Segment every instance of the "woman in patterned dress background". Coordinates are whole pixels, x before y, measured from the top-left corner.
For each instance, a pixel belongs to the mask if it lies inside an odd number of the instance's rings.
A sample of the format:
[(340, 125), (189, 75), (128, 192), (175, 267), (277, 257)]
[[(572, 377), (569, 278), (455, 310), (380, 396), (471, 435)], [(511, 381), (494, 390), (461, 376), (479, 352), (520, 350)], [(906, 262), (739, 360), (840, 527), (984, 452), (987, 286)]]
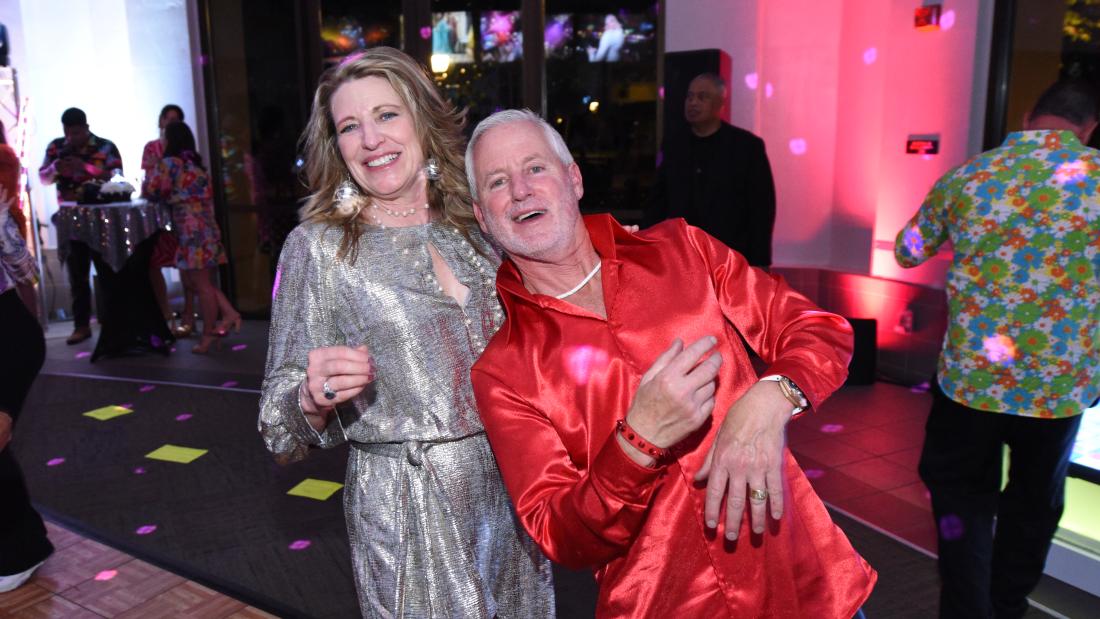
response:
[(194, 135), (184, 122), (171, 122), (165, 128), (165, 143), (164, 156), (143, 182), (143, 194), (152, 199), (164, 201), (171, 207), (173, 230), (179, 241), (175, 265), (179, 270), (186, 289), (194, 290), (198, 294), (203, 326), (201, 341), (191, 349), (193, 353), (205, 354), (224, 332), (218, 322), (219, 313), (223, 319), (221, 325), (239, 330), (242, 317), (214, 283), (215, 268), (228, 260), (220, 240), (220, 231), (215, 219), (209, 177), (195, 148)]

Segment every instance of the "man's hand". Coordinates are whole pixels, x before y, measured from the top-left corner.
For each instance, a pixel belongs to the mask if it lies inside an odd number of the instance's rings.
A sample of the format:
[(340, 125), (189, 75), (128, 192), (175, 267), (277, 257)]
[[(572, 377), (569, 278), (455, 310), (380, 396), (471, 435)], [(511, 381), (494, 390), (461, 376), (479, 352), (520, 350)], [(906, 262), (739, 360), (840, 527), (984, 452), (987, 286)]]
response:
[(707, 527), (716, 529), (723, 497), (725, 497), (725, 535), (729, 540), (737, 539), (748, 490), (766, 491), (766, 498), (749, 500), (753, 533), (762, 533), (766, 525), (766, 505), (770, 503), (772, 517), (778, 520), (782, 516), (784, 508), (783, 478), (782, 473), (785, 426), (791, 416), (792, 407), (775, 382), (757, 382), (733, 404), (712, 444), (702, 467), (695, 477), (697, 481), (708, 479), (704, 513)]
[(4, 450), (11, 441), (12, 436), (13, 418), (7, 413), (0, 410), (0, 453)]
[[(709, 418), (715, 403), (715, 379), (722, 362), (721, 356), (716, 353), (702, 359), (718, 342), (713, 336), (706, 336), (685, 349), (679, 338), (656, 360), (643, 376), (626, 417), (627, 422), (642, 438), (659, 448), (666, 448), (679, 442), (697, 429)], [(627, 452), (634, 460), (646, 465), (653, 463), (651, 457), (632, 447)], [(620, 442), (630, 445), (620, 438)]]

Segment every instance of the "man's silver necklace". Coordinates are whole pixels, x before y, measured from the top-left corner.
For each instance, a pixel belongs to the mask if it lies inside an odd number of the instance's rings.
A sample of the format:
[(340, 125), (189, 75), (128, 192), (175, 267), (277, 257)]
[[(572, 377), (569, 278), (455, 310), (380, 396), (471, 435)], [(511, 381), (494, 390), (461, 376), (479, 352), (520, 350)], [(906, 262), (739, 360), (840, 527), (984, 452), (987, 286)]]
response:
[(596, 267), (578, 284), (573, 288), (566, 292), (555, 296), (556, 299), (564, 299), (576, 293), (587, 285), (592, 278), (600, 271), (602, 265), (602, 261), (596, 263)]

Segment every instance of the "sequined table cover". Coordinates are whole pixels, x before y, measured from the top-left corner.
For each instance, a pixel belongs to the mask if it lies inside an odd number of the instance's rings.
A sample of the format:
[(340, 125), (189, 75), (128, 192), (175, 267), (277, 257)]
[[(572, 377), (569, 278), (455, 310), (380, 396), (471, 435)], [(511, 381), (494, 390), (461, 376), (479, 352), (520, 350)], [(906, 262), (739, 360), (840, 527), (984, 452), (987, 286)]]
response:
[(138, 199), (132, 201), (101, 204), (79, 204), (72, 202), (61, 202), (57, 221), (59, 258), (64, 262), (69, 251), (69, 244), (73, 241), (83, 242), (93, 251), (99, 253), (105, 263), (117, 272), (121, 271), (125, 263), (139, 243), (152, 235), (161, 228), (171, 229), (171, 212), (165, 204)]

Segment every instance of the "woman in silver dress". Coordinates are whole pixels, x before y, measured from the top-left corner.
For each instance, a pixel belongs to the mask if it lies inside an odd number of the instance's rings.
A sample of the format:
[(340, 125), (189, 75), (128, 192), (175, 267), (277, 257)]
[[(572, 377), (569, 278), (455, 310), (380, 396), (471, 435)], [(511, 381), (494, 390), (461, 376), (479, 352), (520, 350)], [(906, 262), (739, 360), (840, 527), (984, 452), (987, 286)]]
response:
[(550, 566), (516, 521), (477, 412), (469, 378), (470, 367), (503, 319), (493, 287), (498, 256), (477, 230), (461, 158), (463, 116), (441, 98), (424, 70), (405, 54), (390, 48), (374, 48), (335, 67), (321, 79), (304, 139), (307, 177), (312, 192), (282, 252), (276, 283), (259, 426), (268, 448), (286, 461), (304, 457), (310, 445), (328, 447), (347, 440), (351, 446), (343, 499), (361, 611), (368, 617), (553, 617), (554, 611)]

